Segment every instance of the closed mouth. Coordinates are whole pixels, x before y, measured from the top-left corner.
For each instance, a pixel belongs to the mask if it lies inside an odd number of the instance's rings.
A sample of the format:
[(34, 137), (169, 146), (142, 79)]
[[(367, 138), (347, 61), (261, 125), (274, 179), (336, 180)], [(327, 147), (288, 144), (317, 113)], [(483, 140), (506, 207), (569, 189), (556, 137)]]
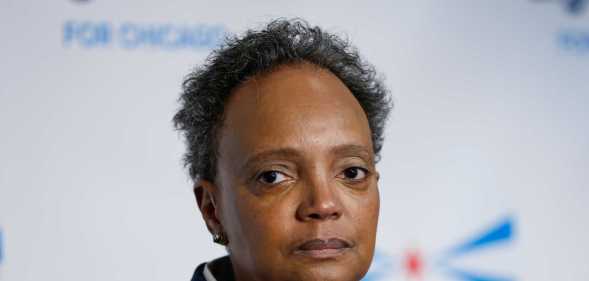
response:
[(352, 248), (353, 244), (343, 239), (337, 238), (330, 238), (328, 239), (316, 239), (308, 240), (304, 242), (297, 247), (294, 252), (295, 254), (313, 258), (321, 259), (330, 258), (336, 257), (343, 254), (347, 251)]

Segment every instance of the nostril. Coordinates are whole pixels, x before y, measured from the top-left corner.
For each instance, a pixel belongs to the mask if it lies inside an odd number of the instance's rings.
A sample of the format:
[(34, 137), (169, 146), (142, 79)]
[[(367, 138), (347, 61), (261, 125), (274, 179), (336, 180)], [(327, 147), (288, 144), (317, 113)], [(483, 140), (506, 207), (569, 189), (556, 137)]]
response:
[(321, 215), (317, 213), (313, 213), (308, 216), (312, 219), (321, 219)]

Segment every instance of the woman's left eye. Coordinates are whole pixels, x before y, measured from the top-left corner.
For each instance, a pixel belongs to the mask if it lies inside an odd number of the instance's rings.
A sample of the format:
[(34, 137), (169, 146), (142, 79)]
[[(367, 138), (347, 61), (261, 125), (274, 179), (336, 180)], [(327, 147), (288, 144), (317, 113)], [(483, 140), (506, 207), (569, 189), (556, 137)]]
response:
[(354, 180), (361, 180), (367, 177), (367, 170), (363, 168), (357, 167), (351, 167), (346, 169), (342, 172), (343, 177), (347, 179)]

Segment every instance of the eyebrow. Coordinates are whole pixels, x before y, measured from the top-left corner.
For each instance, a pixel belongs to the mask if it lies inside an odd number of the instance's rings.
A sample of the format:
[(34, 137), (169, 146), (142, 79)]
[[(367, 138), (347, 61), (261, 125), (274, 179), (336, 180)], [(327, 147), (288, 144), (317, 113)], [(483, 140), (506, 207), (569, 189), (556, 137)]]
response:
[(272, 149), (263, 151), (255, 154), (247, 159), (241, 169), (249, 167), (258, 162), (261, 162), (266, 159), (271, 158), (301, 158), (300, 152), (293, 148), (280, 148), (276, 149)]
[[(287, 147), (286, 148), (282, 148), (266, 150), (255, 154), (247, 159), (242, 167), (243, 168), (249, 167), (253, 164), (264, 160), (270, 158), (302, 158), (302, 153), (296, 149)], [(373, 159), (369, 150), (365, 147), (361, 145), (351, 144), (342, 144), (331, 148), (330, 147), (329, 154), (336, 155), (359, 156), (372, 163)]]
[(365, 146), (353, 144), (342, 144), (344, 145), (339, 145), (334, 147), (330, 149), (330, 153), (336, 155), (355, 156), (359, 156), (369, 162), (372, 163), (374, 162), (374, 158), (369, 149), (368, 150)]

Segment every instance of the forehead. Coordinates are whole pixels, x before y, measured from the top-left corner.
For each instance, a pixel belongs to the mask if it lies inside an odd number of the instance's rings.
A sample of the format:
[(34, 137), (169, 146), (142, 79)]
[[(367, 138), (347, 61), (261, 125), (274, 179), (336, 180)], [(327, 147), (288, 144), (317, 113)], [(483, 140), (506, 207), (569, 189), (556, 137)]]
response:
[(226, 105), (224, 123), (220, 134), (219, 151), (221, 159), (224, 154), (233, 155), (241, 155), (269, 149), (278, 149), (287, 148), (297, 150), (302, 152), (312, 150), (316, 152), (338, 145), (345, 144), (365, 145), (372, 152), (370, 132), (366, 116), (359, 103), (342, 81), (329, 71), (309, 64), (282, 66), (274, 71), (248, 80), (238, 87), (232, 94)]

